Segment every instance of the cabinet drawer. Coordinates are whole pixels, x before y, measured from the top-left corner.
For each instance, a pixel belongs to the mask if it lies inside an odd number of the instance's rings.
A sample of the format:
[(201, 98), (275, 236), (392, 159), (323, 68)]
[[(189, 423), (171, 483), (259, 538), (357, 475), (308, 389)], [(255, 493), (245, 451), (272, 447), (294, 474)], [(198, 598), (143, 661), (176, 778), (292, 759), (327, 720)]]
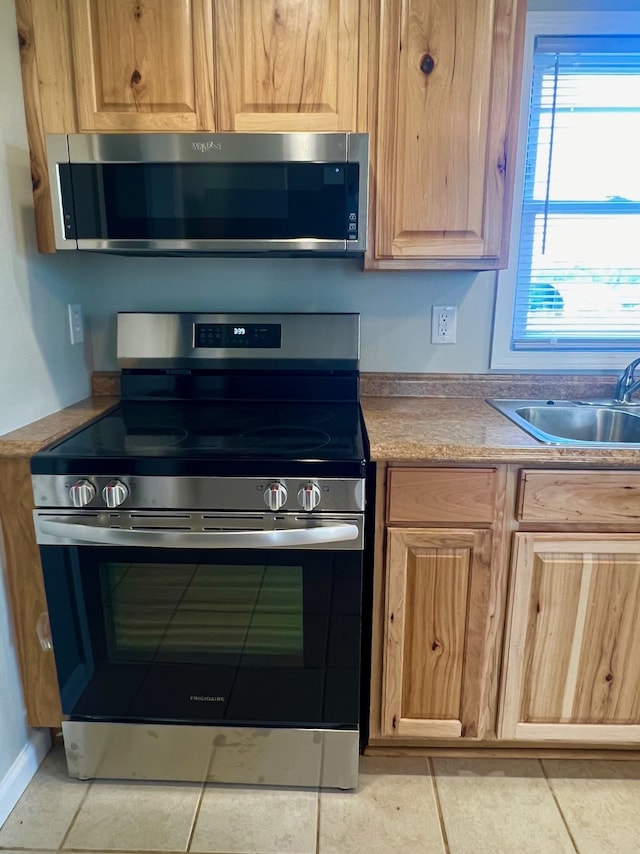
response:
[(525, 522), (623, 523), (640, 522), (640, 471), (540, 471), (522, 470), (520, 474), (517, 509), (517, 520)]
[(392, 468), (389, 472), (389, 499), (387, 511), (387, 522), (392, 523), (440, 522), (457, 524), (464, 522), (493, 523), (496, 487), (496, 469), (474, 469), (448, 468), (426, 469)]

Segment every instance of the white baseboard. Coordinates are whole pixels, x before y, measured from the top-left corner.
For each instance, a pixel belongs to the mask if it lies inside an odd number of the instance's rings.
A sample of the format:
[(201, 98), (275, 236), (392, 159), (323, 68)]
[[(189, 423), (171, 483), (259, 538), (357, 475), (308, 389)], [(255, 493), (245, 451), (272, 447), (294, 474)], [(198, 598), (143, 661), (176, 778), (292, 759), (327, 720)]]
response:
[(50, 735), (48, 729), (32, 729), (28, 740), (8, 771), (0, 782), (0, 827), (2, 826), (34, 775), (42, 761), (50, 749), (51, 743)]

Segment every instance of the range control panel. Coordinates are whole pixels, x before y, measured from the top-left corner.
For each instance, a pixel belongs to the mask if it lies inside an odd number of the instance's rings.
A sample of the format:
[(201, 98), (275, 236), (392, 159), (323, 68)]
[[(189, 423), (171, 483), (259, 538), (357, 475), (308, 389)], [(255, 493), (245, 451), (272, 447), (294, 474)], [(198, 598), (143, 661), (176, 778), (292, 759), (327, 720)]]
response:
[(96, 475), (31, 475), (35, 505), (44, 508), (70, 508), (96, 510), (114, 509), (163, 510), (196, 509), (214, 511), (262, 512), (266, 509), (276, 512), (356, 512), (364, 510), (365, 494), (365, 482), (361, 478), (293, 478), (133, 476), (123, 474), (114, 476)]
[(281, 345), (282, 328), (280, 324), (246, 324), (194, 323), (194, 348), (253, 349), (278, 349)]

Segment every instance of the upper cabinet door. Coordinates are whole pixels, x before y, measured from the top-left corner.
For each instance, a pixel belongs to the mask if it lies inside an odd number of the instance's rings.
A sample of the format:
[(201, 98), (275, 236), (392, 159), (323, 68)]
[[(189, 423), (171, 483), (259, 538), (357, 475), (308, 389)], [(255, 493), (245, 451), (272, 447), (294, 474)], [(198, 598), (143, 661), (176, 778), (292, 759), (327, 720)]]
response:
[(377, 76), (377, 94), (372, 103), (377, 119), (375, 155), (374, 252), (368, 267), (385, 267), (377, 260), (398, 259), (394, 266), (443, 267), (486, 269), (505, 266), (516, 136), (525, 1), (513, 0), (379, 0), (378, 52), (370, 73)]
[(79, 131), (193, 131), (214, 129), (213, 112), (211, 3), (207, 0), (105, 0), (69, 0)]
[(214, 29), (217, 124), (220, 131), (365, 131), (367, 31), (367, 0), (217, 0), (214, 4)]

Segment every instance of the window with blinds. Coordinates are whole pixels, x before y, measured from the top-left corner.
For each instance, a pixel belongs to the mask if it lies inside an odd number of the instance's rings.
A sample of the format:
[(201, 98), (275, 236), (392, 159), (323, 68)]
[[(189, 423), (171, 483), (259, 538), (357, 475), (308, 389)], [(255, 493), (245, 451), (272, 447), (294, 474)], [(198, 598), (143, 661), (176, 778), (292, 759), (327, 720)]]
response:
[(516, 275), (511, 350), (608, 350), (637, 348), (640, 341), (640, 36), (543, 36), (535, 38), (523, 195), (520, 241)]

